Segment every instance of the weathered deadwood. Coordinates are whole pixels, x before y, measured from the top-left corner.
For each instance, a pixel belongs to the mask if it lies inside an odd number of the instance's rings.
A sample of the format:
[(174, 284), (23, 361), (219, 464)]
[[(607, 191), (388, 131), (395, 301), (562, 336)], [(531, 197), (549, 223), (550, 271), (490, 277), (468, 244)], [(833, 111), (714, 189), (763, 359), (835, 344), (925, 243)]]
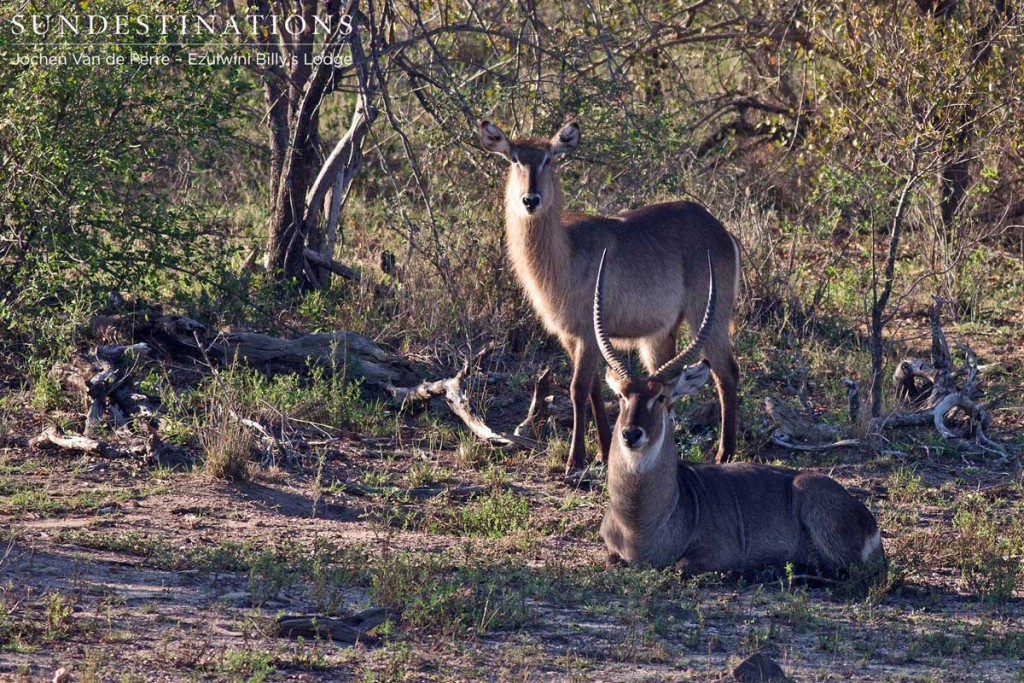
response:
[(111, 458), (115, 455), (106, 445), (99, 441), (85, 436), (72, 434), (63, 434), (54, 426), (50, 426), (39, 435), (30, 439), (29, 446), (36, 447), (51, 445), (67, 450), (78, 451)]
[(898, 364), (892, 378), (897, 400), (917, 405), (930, 395), (930, 390), (935, 384), (939, 373), (930, 362), (919, 359), (907, 359)]
[(330, 370), (342, 370), (349, 376), (377, 385), (412, 383), (416, 378), (409, 364), (397, 356), (388, 353), (368, 338), (352, 332), (310, 334), (291, 339), (280, 338), (253, 332), (234, 332), (208, 337), (206, 327), (198, 321), (184, 316), (165, 315), (161, 308), (136, 302), (132, 311), (93, 317), (90, 322), (90, 334), (103, 340), (145, 341), (170, 358), (204, 361), (207, 356), (220, 363), (232, 362), (235, 358), (269, 372), (304, 372), (314, 365)]
[(401, 387), (389, 386), (387, 389), (393, 400), (402, 406), (411, 403), (427, 401), (431, 399), (445, 395), (447, 388), (447, 383), (455, 378), (448, 378), (448, 379), (425, 381), (412, 387)]
[(469, 401), (461, 389), (461, 383), (454, 379), (447, 382), (445, 397), (450, 408), (466, 425), (475, 436), (493, 446), (504, 448), (524, 448), (530, 450), (543, 450), (544, 445), (535, 440), (510, 434), (496, 432), (487, 425), (484, 420), (477, 415)]
[(410, 388), (389, 386), (387, 389), (395, 401), (402, 405), (412, 402), (428, 400), (443, 395), (449, 407), (463, 422), (475, 436), (490, 445), (501, 448), (523, 448), (531, 450), (543, 450), (543, 445), (536, 440), (511, 434), (497, 432), (488, 426), (484, 420), (478, 416), (462, 389), (461, 377), (458, 375), (448, 379), (425, 382)]
[(147, 417), (151, 417), (155, 415), (156, 409), (147, 396), (143, 394), (134, 392), (126, 386), (122, 386), (112, 391), (110, 397), (123, 414), (134, 416), (139, 415)]
[(787, 441), (793, 441), (807, 443), (825, 443), (833, 441), (839, 432), (836, 428), (814, 422), (808, 417), (798, 412), (783, 401), (775, 397), (770, 396), (765, 398), (765, 407), (769, 416), (777, 426), (777, 430), (788, 437)]
[(351, 281), (357, 282), (361, 282), (361, 275), (357, 270), (333, 260), (309, 248), (305, 248), (304, 253), (306, 260), (313, 264), (333, 273), (341, 276)]
[(149, 345), (145, 343), (138, 343), (130, 345), (110, 344), (97, 347), (95, 354), (98, 359), (109, 363), (115, 365), (121, 364), (127, 360), (135, 360), (148, 356), (151, 350)]
[(153, 409), (146, 396), (135, 392), (132, 377), (137, 361), (147, 356), (151, 349), (147, 344), (142, 343), (127, 346), (118, 344), (101, 345), (90, 353), (79, 353), (68, 362), (54, 364), (49, 375), (58, 381), (65, 392), (70, 395), (72, 401), (81, 403), (87, 414), (84, 434), (91, 437), (98, 425), (107, 417), (113, 426), (123, 425), (130, 416), (140, 413), (152, 415)]
[[(990, 420), (984, 408), (970, 399), (962, 392), (955, 392), (942, 398), (937, 405), (931, 408), (910, 413), (884, 415), (871, 421), (872, 431), (879, 431), (885, 428), (923, 425), (932, 424), (942, 437), (949, 440), (972, 439), (983, 449), (1000, 455), (999, 463), (1009, 458), (1009, 452), (1001, 445), (989, 438), (985, 432)], [(948, 416), (954, 410), (960, 410), (969, 418), (969, 428), (963, 433), (958, 433), (947, 425)]]
[(550, 392), (550, 368), (545, 366), (537, 376), (531, 401), (526, 418), (514, 429), (514, 435), (519, 437), (538, 438), (542, 437), (543, 427), (547, 418), (548, 399)]
[(847, 410), (850, 423), (855, 425), (859, 423), (861, 418), (861, 404), (859, 394), (859, 385), (855, 380), (845, 377), (842, 381), (847, 389)]
[(947, 439), (954, 439), (968, 436), (974, 431), (969, 425), (965, 433), (960, 434), (946, 425), (946, 416), (955, 408), (961, 409), (972, 423), (976, 421), (980, 424), (982, 417), (979, 407), (971, 401), (967, 399), (958, 392), (945, 396), (933, 410), (933, 424), (941, 436)]
[(348, 376), (359, 377), (370, 383), (383, 385), (406, 380), (411, 373), (405, 364), (398, 358), (390, 355), (366, 337), (350, 332), (309, 334), (293, 339), (284, 339), (251, 332), (237, 332), (218, 337), (208, 349), (225, 360), (237, 358), (257, 367), (302, 372), (312, 365), (345, 372)]
[(850, 448), (860, 446), (862, 442), (858, 439), (845, 439), (827, 443), (797, 443), (790, 441), (787, 435), (779, 430), (776, 430), (771, 436), (772, 443), (791, 450), (802, 451), (819, 451), (836, 449), (841, 448)]
[[(966, 359), (964, 366), (957, 371), (953, 367), (948, 344), (941, 325), (941, 311), (944, 300), (935, 296), (935, 303), (930, 314), (932, 341), (929, 361), (918, 359), (907, 359), (901, 362), (893, 376), (897, 398), (925, 405), (924, 409), (909, 413), (880, 416), (871, 421), (871, 429), (875, 431), (890, 427), (932, 424), (941, 437), (949, 440), (972, 439), (984, 450), (998, 454), (1000, 462), (1009, 457), (1008, 451), (985, 434), (990, 422), (986, 409), (972, 400), (981, 373), (976, 354), (965, 342), (957, 342)], [(967, 428), (961, 432), (949, 427), (947, 421), (954, 410), (961, 411), (968, 419)], [(956, 377), (965, 374), (966, 378), (962, 388), (957, 388)]]
[(369, 631), (389, 620), (397, 619), (399, 615), (393, 610), (382, 608), (370, 608), (342, 618), (329, 617), (318, 615), (282, 615), (276, 619), (276, 634), (283, 637), (329, 639), (348, 644), (376, 644), (380, 639), (368, 635)]
[(540, 442), (513, 434), (500, 433), (490, 428), (482, 418), (477, 415), (462, 388), (462, 381), (481, 363), (484, 358), (496, 348), (493, 342), (487, 345), (472, 358), (467, 360), (456, 375), (448, 379), (424, 382), (411, 388), (388, 386), (387, 389), (394, 400), (404, 406), (409, 402), (427, 400), (443, 395), (449, 407), (463, 422), (476, 437), (492, 446), (502, 448), (523, 448), (531, 450), (542, 450), (543, 446)]
[(934, 420), (933, 409), (925, 409), (927, 410), (916, 411), (908, 413), (892, 413), (873, 418), (870, 423), (871, 431), (877, 432), (887, 428), (896, 428), (901, 427), (926, 425)]

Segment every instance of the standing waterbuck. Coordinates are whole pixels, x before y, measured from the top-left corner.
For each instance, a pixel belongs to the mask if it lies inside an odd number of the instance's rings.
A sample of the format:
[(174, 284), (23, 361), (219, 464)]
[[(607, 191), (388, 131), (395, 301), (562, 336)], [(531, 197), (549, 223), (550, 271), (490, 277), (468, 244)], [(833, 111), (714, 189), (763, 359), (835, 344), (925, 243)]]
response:
[[(619, 348), (636, 348), (650, 372), (674, 355), (676, 335), (684, 321), (695, 332), (702, 316), (708, 278), (707, 253), (722, 278), (720, 316), (730, 322), (740, 275), (739, 248), (734, 238), (704, 207), (688, 201), (650, 205), (612, 217), (563, 214), (563, 196), (553, 160), (577, 149), (581, 131), (576, 123), (567, 124), (549, 140), (534, 138), (509, 141), (502, 131), (487, 120), (478, 125), (483, 148), (509, 160), (505, 196), (506, 239), (510, 260), (532, 304), (547, 329), (558, 337), (574, 364), (570, 392), (573, 411), (573, 435), (566, 468), (567, 476), (586, 467), (585, 435), (587, 398), (593, 408), (601, 457), (607, 461), (611, 439), (599, 383), (600, 356), (593, 330), (589, 301), (595, 284), (597, 259), (605, 249), (614, 260), (608, 271), (610, 305), (608, 333)], [(704, 346), (717, 385), (721, 410), (721, 431), (717, 462), (729, 460), (736, 450), (738, 366), (733, 355), (728, 323), (714, 327)]]
[(605, 259), (602, 255), (596, 279), (592, 322), (600, 352), (609, 366), (607, 381), (620, 399), (620, 414), (615, 424), (608, 467), (609, 504), (600, 531), (611, 560), (660, 567), (675, 565), (692, 574), (714, 571), (749, 573), (768, 567), (781, 568), (787, 565), (825, 579), (874, 579), (886, 566), (877, 523), (870, 510), (831, 478), (820, 474), (746, 463), (721, 465), (683, 465), (673, 438), (671, 405), (677, 397), (697, 391), (708, 380), (709, 368), (703, 360), (697, 363), (702, 344), (714, 337), (717, 315), (716, 277), (712, 269), (706, 310), (700, 327), (689, 346), (647, 378), (631, 377), (613, 349), (604, 322)]

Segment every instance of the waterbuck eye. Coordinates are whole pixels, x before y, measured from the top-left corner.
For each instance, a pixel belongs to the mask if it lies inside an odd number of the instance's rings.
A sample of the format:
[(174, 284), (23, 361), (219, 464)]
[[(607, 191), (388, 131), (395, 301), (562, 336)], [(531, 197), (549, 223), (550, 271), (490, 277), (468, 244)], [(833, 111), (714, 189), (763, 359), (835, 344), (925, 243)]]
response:
[(659, 395), (656, 401), (657, 401), (658, 404), (662, 404), (666, 401), (666, 397), (663, 395)]

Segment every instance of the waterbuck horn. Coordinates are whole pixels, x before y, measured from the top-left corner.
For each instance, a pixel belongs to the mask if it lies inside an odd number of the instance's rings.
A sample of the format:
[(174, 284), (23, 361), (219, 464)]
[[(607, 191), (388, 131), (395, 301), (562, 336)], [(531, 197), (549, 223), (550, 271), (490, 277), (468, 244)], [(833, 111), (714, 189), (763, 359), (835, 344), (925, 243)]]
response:
[(612, 346), (605, 327), (602, 313), (604, 286), (604, 271), (607, 249), (602, 252), (595, 288), (593, 315), (594, 329), (600, 351), (611, 370), (617, 375), (619, 379), (624, 381), (628, 379), (628, 373)]
[(716, 277), (711, 261), (711, 256), (709, 251), (708, 256), (708, 264), (710, 276), (708, 301), (705, 314), (700, 327), (694, 339), (683, 351), (660, 367), (651, 377), (664, 382), (674, 379), (682, 369), (696, 361), (704, 343), (709, 335), (713, 325), (716, 305)]

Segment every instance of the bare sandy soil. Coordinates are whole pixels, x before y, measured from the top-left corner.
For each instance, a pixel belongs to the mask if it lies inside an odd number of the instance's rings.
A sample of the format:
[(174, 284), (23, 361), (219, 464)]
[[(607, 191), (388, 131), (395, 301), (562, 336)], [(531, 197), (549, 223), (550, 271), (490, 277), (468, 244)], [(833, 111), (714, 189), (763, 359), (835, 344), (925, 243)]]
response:
[[(332, 448), (316, 490), (313, 474), (300, 464), (244, 485), (214, 482), (197, 473), (156, 471), (129, 460), (96, 460), (9, 446), (4, 451), (4, 529), (9, 544), (0, 569), (1, 679), (42, 681), (64, 666), (79, 680), (710, 680), (754, 650), (769, 652), (796, 680), (1021, 680), (1024, 675), (1024, 616), (1020, 580), (996, 602), (973, 595), (943, 538), (954, 529), (948, 509), (965, 490), (997, 502), (995, 511), (1020, 517), (1021, 485), (1010, 472), (976, 466), (965, 473), (957, 456), (906, 456), (919, 476), (919, 489), (891, 498), (893, 463), (864, 467), (849, 453), (825, 469), (864, 497), (880, 515), (899, 584), (867, 601), (834, 601), (823, 589), (767, 584), (748, 585), (717, 577), (684, 580), (672, 573), (605, 569), (597, 533), (603, 492), (565, 490), (533, 455), (502, 460), (510, 482), (494, 488), (526, 502), (527, 524), (504, 529), (497, 539), (470, 529), (447, 513), (479, 504), (479, 498), (454, 500), (444, 495), (406, 502), (398, 496), (331, 493), (331, 483), (356, 481), (371, 470), (400, 487), (416, 454), (349, 441)], [(415, 613), (383, 628), (377, 645), (292, 640), (274, 635), (273, 618), (284, 613), (343, 613), (381, 603)], [(471, 470), (441, 485), (481, 482), (480, 472)], [(914, 525), (898, 523), (913, 507)], [(437, 449), (435, 463), (456, 457)]]

